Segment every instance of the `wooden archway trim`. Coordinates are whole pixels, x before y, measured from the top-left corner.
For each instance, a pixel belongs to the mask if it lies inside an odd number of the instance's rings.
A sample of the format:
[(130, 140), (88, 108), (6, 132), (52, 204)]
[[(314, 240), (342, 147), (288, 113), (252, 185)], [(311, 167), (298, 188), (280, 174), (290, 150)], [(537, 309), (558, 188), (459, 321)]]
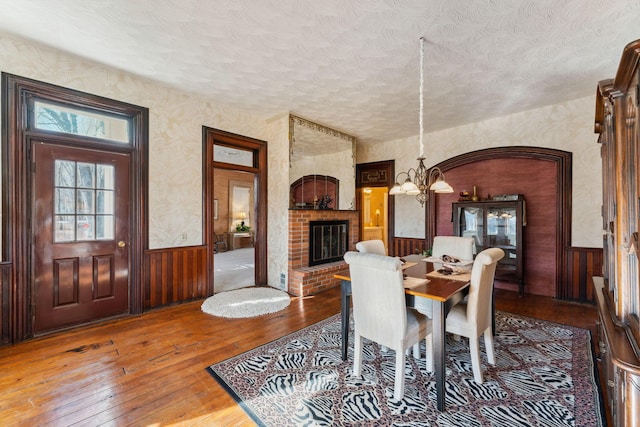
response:
[[(557, 249), (556, 254), (556, 295), (562, 295), (563, 272), (566, 266), (566, 253), (571, 244), (572, 185), (572, 153), (560, 150), (540, 147), (517, 146), (501, 147), (478, 150), (453, 157), (435, 165), (445, 173), (449, 170), (472, 163), (484, 160), (514, 158), (550, 161), (555, 163), (556, 177), (558, 185), (558, 191), (555, 198), (556, 208), (556, 222), (557, 226), (555, 240)], [(425, 213), (426, 234), (426, 240), (431, 242), (436, 233), (436, 204), (428, 203)]]

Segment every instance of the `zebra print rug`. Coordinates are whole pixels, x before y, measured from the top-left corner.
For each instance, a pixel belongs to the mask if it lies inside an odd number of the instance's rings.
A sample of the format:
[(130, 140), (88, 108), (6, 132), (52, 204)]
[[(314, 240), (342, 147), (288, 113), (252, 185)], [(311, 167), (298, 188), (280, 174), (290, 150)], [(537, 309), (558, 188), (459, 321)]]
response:
[(351, 351), (347, 361), (342, 361), (340, 353), (340, 319), (337, 315), (250, 351), (207, 368), (211, 375), (227, 390), (258, 425), (279, 427), (286, 426), (380, 425), (387, 426), (579, 426), (602, 426), (602, 406), (592, 354), (590, 331), (503, 312), (496, 313), (496, 366), (488, 365), (481, 340), (481, 359), (484, 371), (484, 384), (476, 384), (473, 379), (467, 339), (462, 338), (459, 342), (447, 337), (447, 354), (446, 411), (438, 412), (435, 401), (435, 377), (426, 371), (424, 357), (418, 360), (409, 355), (406, 359), (405, 397), (400, 401), (393, 400), (395, 352), (383, 351), (377, 344), (366, 342), (363, 355), (363, 376), (352, 376), (353, 357)]

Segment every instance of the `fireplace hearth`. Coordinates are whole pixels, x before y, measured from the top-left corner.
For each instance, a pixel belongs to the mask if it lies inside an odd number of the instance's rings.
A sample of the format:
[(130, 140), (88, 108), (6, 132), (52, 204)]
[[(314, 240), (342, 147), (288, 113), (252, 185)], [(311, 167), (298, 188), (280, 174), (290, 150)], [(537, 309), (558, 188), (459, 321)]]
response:
[(341, 260), (348, 249), (348, 240), (349, 220), (334, 220), (330, 221), (309, 221), (309, 266), (312, 266)]

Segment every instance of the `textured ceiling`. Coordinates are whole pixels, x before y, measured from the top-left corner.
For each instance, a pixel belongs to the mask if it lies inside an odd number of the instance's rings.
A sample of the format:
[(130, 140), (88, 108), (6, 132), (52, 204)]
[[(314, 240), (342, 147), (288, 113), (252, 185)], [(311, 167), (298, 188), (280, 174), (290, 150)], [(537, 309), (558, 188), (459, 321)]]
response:
[(425, 36), (425, 131), (444, 129), (595, 94), (597, 81), (614, 77), (623, 47), (640, 36), (640, 0), (319, 0), (57, 0), (0, 0), (0, 31), (17, 35), (200, 95), (219, 104), (227, 104), (266, 119), (288, 111), (356, 136), (359, 142), (379, 142), (418, 134), (419, 38)]

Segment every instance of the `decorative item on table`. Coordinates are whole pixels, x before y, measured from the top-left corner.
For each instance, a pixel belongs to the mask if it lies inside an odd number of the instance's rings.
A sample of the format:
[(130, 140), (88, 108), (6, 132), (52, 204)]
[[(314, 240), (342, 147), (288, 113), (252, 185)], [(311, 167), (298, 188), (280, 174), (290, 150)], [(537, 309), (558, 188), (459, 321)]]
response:
[(246, 212), (240, 212), (237, 217), (241, 222), (237, 224), (236, 225), (236, 232), (245, 232), (250, 230), (250, 226), (246, 225), (244, 220), (248, 218)]
[(423, 259), (423, 261), (432, 263), (435, 265), (441, 265), (441, 267), (437, 270), (439, 273), (447, 275), (452, 274), (459, 274), (468, 273), (471, 269), (473, 264), (473, 260), (462, 260), (458, 258), (445, 254), (438, 258), (438, 257), (429, 256), (429, 257)]
[(464, 190), (459, 193), (459, 197), (458, 201), (469, 201), (470, 199), (469, 194), (467, 190)]

